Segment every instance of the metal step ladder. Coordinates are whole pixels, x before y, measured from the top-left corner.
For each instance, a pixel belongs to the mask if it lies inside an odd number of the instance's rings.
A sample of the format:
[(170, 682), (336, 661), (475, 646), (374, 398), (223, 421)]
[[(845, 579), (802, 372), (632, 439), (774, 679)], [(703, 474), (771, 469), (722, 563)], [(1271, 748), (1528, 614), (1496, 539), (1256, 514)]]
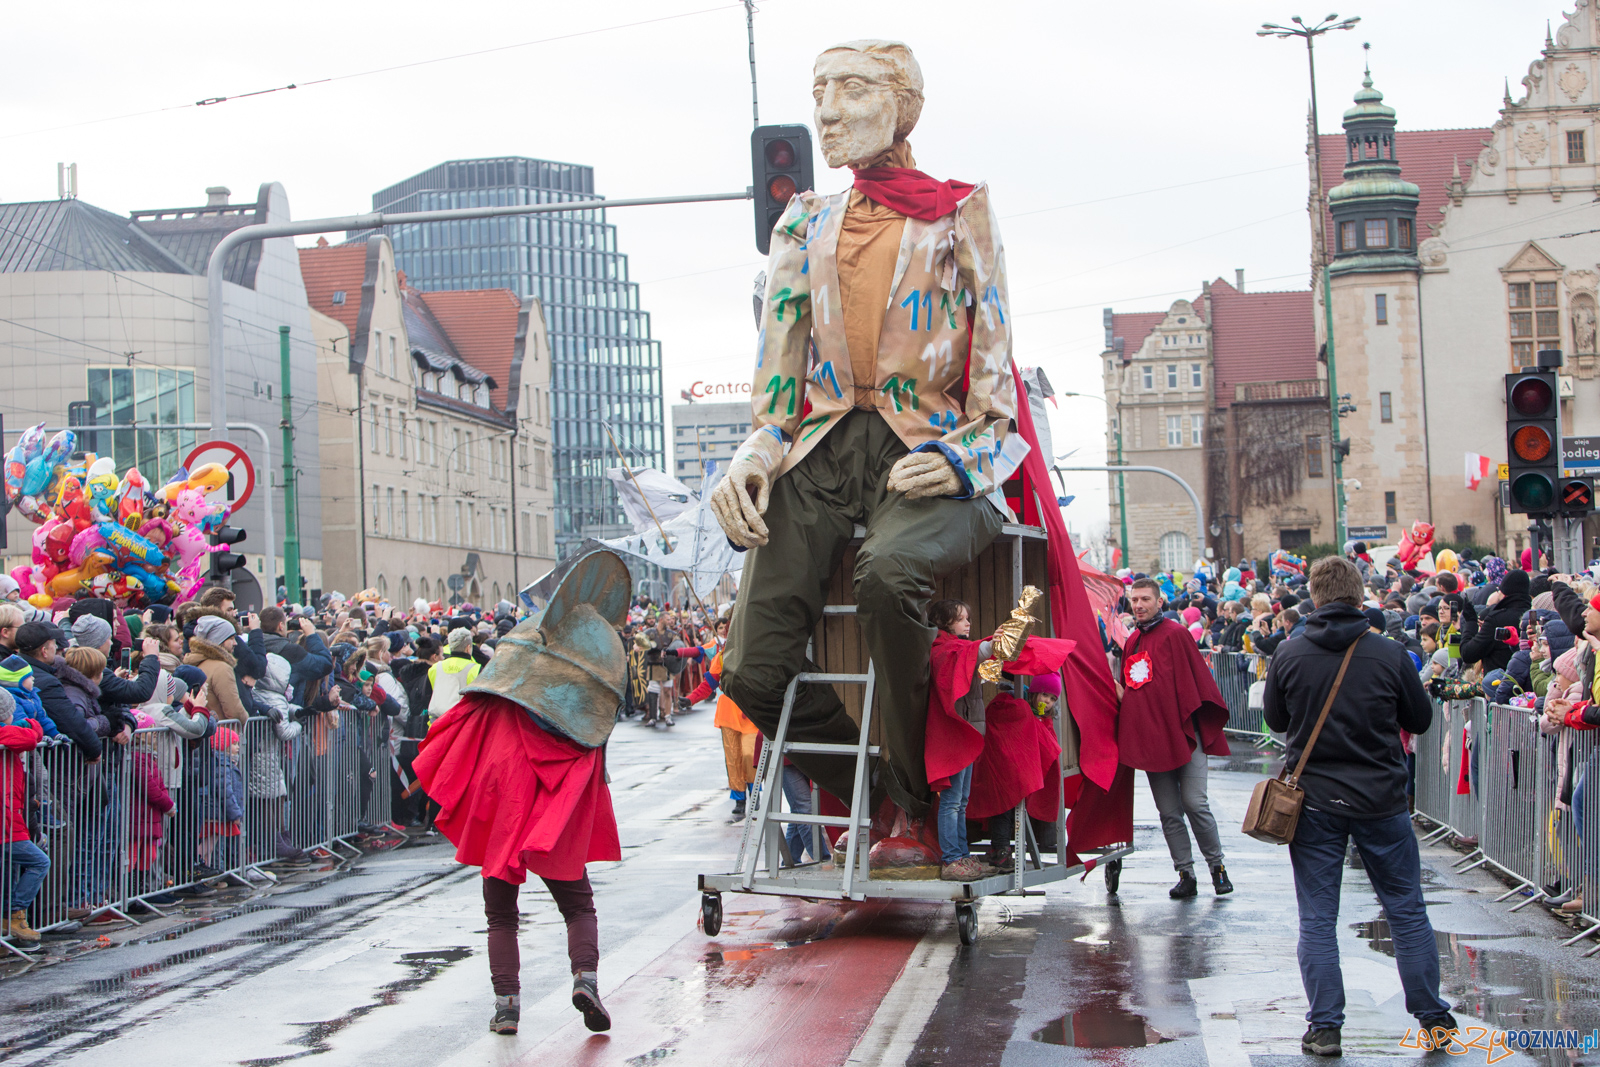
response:
[[(784, 837), (784, 824), (798, 823), (813, 827), (813, 855), (822, 855), (823, 827), (838, 827), (849, 832), (840, 890), (844, 898), (865, 900), (856, 883), (868, 880), (868, 849), (860, 845), (871, 823), (870, 784), (867, 778), (868, 760), (880, 754), (880, 746), (870, 744), (876, 668), (869, 662), (866, 674), (803, 672), (795, 676), (786, 689), (779, 725), (772, 742), (763, 745), (739, 851), (739, 872), (744, 890), (752, 890), (763, 855), (769, 877), (776, 877), (788, 852)], [(781, 811), (784, 755), (795, 754), (853, 755), (856, 761), (849, 813), (845, 816), (819, 815), (819, 792), (813, 784), (811, 814), (801, 814)], [(858, 741), (853, 744), (788, 741), (787, 737), (796, 696), (801, 685), (839, 684), (864, 686), (862, 716)], [(826, 605), (824, 615), (856, 615), (854, 605)], [(807, 659), (813, 650), (808, 641)]]

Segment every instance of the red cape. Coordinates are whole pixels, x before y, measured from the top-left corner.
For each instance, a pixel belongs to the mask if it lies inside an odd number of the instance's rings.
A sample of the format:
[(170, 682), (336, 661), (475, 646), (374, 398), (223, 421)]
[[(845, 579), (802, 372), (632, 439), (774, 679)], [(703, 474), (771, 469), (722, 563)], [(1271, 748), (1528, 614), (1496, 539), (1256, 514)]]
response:
[(1188, 630), (1176, 622), (1165, 618), (1147, 631), (1135, 630), (1124, 647), (1124, 675), (1133, 659), (1147, 653), (1151, 672), (1148, 683), (1134, 688), (1125, 676), (1117, 739), (1122, 762), (1133, 768), (1157, 772), (1174, 770), (1189, 762), (1197, 741), (1208, 755), (1226, 756), (1231, 753), (1223, 732), (1229, 713), (1214, 679)]
[(895, 167), (878, 167), (854, 171), (854, 187), (870, 200), (910, 217), (925, 221), (933, 221), (955, 211), (959, 201), (974, 189), (974, 185), (954, 180), (938, 181), (920, 170)]
[[(1014, 737), (990, 738), (970, 726), (955, 709), (955, 703), (969, 692), (981, 643), (941, 632), (936, 635), (931, 661), (929, 706), (925, 748), (925, 760), (930, 787), (937, 791), (949, 787), (949, 777), (977, 761), (991, 777), (1009, 778), (1030, 772), (1038, 763), (1031, 740), (1020, 750)], [(1071, 640), (1027, 637), (1016, 659), (1004, 665), (1007, 671), (1021, 676), (1057, 672), (1075, 644)], [(1055, 750), (1043, 761), (1048, 765), (1060, 756), (1059, 742), (1055, 739), (1053, 723), (1040, 719), (1050, 740), (1047, 746)], [(1020, 799), (1043, 787), (1042, 781), (1021, 792), (1000, 810), (1012, 809)], [(1054, 807), (1040, 819), (1055, 820)], [(979, 755), (998, 745), (985, 762)], [(1036, 728), (1026, 723), (1030, 737)], [(974, 791), (979, 771), (974, 769)], [(1029, 719), (1039, 719), (1030, 712)]]
[(431, 727), (414, 761), (415, 774), (429, 797), (442, 806), (435, 824), (457, 848), (457, 862), (482, 867), (484, 875), (521, 885), (529, 872), (544, 878), (568, 881), (583, 878), (586, 861), (620, 860), (620, 843), (600, 749), (585, 749), (538, 727), (524, 709), (505, 699), (481, 692), (467, 695)]
[(925, 758), (926, 774), (931, 790), (942, 791), (949, 787), (950, 777), (976, 761), (985, 744), (984, 735), (962, 718), (955, 706), (972, 688), (980, 646), (980, 642), (964, 639), (941, 631), (936, 634), (930, 662), (929, 704), (925, 736)]

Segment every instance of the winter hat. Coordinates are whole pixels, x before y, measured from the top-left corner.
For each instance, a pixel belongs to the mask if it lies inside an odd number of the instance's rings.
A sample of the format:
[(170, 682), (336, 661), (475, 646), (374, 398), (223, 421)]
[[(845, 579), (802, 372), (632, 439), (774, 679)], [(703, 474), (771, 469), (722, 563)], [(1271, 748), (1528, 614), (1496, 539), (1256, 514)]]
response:
[(1530, 577), (1526, 571), (1518, 570), (1513, 570), (1507, 572), (1500, 582), (1499, 591), (1507, 596), (1520, 595), (1529, 595)]
[(137, 639), (141, 638), (144, 623), (141, 617), (136, 613), (129, 613), (123, 618), (132, 638)]
[(20, 687), (26, 679), (32, 677), (32, 668), (21, 656), (11, 655), (0, 661), (0, 686), (7, 687)]
[(1386, 629), (1386, 620), (1383, 611), (1377, 608), (1364, 608), (1362, 613), (1368, 622), (1370, 627), (1376, 628), (1380, 633)]
[(234, 729), (224, 726), (219, 726), (212, 735), (211, 742), (213, 749), (219, 752), (225, 752), (231, 747), (239, 742), (239, 735)]
[(141, 710), (134, 710), (133, 715), (135, 722), (135, 728), (139, 730), (151, 730), (156, 728), (161, 725), (153, 715), (148, 712)]
[(150, 607), (151, 619), (152, 623), (159, 624), (168, 622), (172, 616), (172, 611), (169, 606), (157, 604)]
[(463, 627), (459, 627), (448, 631), (447, 641), (450, 651), (464, 653), (470, 649), (472, 636), (471, 631)]
[(216, 615), (208, 615), (200, 618), (195, 625), (195, 636), (220, 647), (228, 638), (237, 637), (237, 632), (233, 624), (226, 619)]
[(14, 698), (6, 689), (0, 688), (0, 725), (11, 725), (16, 707)]
[(1185, 623), (1195, 623), (1200, 619), (1201, 615), (1200, 609), (1193, 606), (1183, 608), (1182, 614), (1182, 618)]
[(1029, 684), (1029, 692), (1035, 695), (1060, 695), (1062, 691), (1060, 676), (1054, 673), (1031, 676)]
[(1487, 581), (1492, 583), (1500, 581), (1508, 571), (1505, 561), (1499, 557), (1491, 555), (1483, 559), (1483, 569)]
[(78, 616), (72, 624), (72, 635), (76, 644), (83, 647), (98, 648), (110, 640), (112, 635), (112, 628), (108, 623), (94, 614), (85, 613)]
[(1576, 648), (1573, 648), (1557, 657), (1553, 665), (1555, 673), (1570, 684), (1578, 680), (1578, 657)]
[(0, 574), (0, 599), (12, 599), (14, 595), (20, 594), (20, 588), (18, 583), (10, 575)]

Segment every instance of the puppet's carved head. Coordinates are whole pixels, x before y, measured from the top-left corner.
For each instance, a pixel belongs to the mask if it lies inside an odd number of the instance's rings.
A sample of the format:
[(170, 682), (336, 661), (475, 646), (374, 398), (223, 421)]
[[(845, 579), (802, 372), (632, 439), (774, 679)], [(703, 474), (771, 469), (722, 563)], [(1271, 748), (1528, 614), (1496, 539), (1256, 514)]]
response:
[(864, 40), (839, 44), (821, 53), (814, 67), (814, 120), (823, 156), (829, 167), (862, 167), (908, 136), (918, 120), (923, 102), (923, 80), (919, 65), (908, 47), (898, 41)]

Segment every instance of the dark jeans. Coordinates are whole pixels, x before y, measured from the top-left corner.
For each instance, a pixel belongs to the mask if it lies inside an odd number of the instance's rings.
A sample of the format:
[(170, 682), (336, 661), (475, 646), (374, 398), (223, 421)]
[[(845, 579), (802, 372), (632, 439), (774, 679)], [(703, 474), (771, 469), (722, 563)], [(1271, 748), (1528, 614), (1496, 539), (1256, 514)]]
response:
[[(520, 994), (520, 954), (518, 940), (519, 913), (517, 903), (520, 886), (494, 877), (484, 877), (483, 892), (488, 932), (488, 953), (492, 985), (496, 995)], [(567, 926), (568, 950), (572, 973), (597, 970), (599, 958), (597, 918), (593, 902), (593, 892), (586, 874), (574, 881), (542, 880), (555, 902)]]
[[(877, 727), (883, 755), (877, 770), (879, 786), (909, 815), (923, 816), (930, 807), (924, 764), (929, 658), (936, 631), (924, 622), (936, 579), (972, 561), (994, 541), (1003, 526), (999, 513), (986, 500), (939, 497), (912, 500), (886, 489), (887, 474), (908, 449), (878, 412), (850, 411), (804, 459), (773, 482), (765, 521), (770, 543), (747, 552), (725, 654), (724, 691), (769, 740), (776, 734), (787, 685), (805, 664), (807, 646), (820, 620), (833, 575), (858, 522), (867, 532), (856, 554), (852, 579), (862, 640), (876, 669)], [(791, 716), (789, 740), (855, 744), (860, 732), (831, 686), (800, 686)], [(853, 756), (797, 754), (791, 757), (823, 790), (849, 803), (855, 778)]]
[(9, 909), (24, 911), (31, 907), (50, 869), (51, 863), (49, 856), (30, 840), (19, 840), (11, 843), (9, 847), (10, 866), (17, 875), (10, 888)]
[[(789, 848), (791, 857), (797, 864), (801, 862), (803, 853), (810, 851), (814, 862), (825, 859), (830, 852), (826, 832), (821, 832), (820, 839), (821, 856), (816, 854), (814, 827), (806, 824), (790, 823), (785, 828), (785, 838)], [(782, 788), (792, 814), (811, 814), (811, 782), (798, 767), (786, 764), (783, 768)]]
[(1343, 1026), (1345, 998), (1337, 939), (1339, 900), (1347, 842), (1353, 839), (1361, 855), (1367, 876), (1382, 905), (1389, 925), (1408, 1012), (1419, 1018), (1449, 1011), (1449, 1006), (1439, 997), (1440, 969), (1436, 940), (1426, 912), (1421, 888), (1419, 851), (1409, 815), (1404, 812), (1380, 819), (1355, 819), (1308, 808), (1302, 812), (1293, 841), (1289, 846), (1299, 913), (1298, 960), (1310, 1008), (1306, 1017), (1314, 1028)]

